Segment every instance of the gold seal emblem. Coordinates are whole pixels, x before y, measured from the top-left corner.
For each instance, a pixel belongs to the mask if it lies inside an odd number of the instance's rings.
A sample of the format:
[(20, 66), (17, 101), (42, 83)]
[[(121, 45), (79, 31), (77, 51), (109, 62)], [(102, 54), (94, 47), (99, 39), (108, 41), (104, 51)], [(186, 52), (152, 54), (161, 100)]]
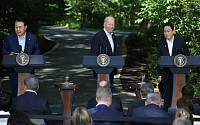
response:
[(108, 55), (106, 54), (100, 54), (97, 58), (97, 64), (102, 67), (105, 67), (109, 65), (110, 61), (110, 59)]
[(16, 61), (18, 65), (22, 66), (26, 66), (29, 62), (29, 56), (25, 53), (21, 53), (16, 56)]
[(179, 54), (175, 56), (174, 59), (174, 64), (178, 67), (184, 67), (187, 63), (187, 59), (185, 55)]

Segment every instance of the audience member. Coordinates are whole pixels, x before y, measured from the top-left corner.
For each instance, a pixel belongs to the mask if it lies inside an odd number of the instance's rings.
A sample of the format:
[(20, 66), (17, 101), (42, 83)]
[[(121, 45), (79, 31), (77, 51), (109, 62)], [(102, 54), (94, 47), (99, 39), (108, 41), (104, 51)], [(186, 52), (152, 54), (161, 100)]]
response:
[(131, 116), (131, 113), (134, 108), (145, 106), (145, 104), (146, 98), (148, 93), (153, 93), (154, 92), (154, 88), (153, 84), (147, 83), (143, 83), (145, 84), (142, 84), (140, 88), (141, 90), (142, 96), (142, 100), (136, 103), (132, 104), (128, 106), (128, 110), (127, 115), (128, 117)]
[[(184, 97), (190, 99), (191, 103), (194, 95), (194, 88), (190, 85), (185, 85), (182, 89), (182, 97)], [(176, 110), (176, 106), (173, 106), (169, 108), (168, 111), (169, 114), (174, 117)], [(194, 104), (193, 103), (194, 109), (194, 114), (196, 115), (200, 115), (200, 106), (198, 106)]]
[[(12, 97), (10, 93), (6, 92), (1, 90), (0, 93), (0, 115), (10, 115), (10, 110), (12, 102)], [(1, 125), (7, 125), (7, 122), (8, 118), (0, 118), (0, 121)]]
[[(114, 97), (112, 95), (112, 103), (110, 107), (112, 109), (118, 110), (119, 111), (123, 113), (123, 109), (122, 105), (121, 100), (120, 98)], [(97, 104), (96, 98), (95, 97), (91, 99), (90, 99), (87, 104), (87, 109), (94, 108)], [(102, 87), (110, 87), (110, 82), (106, 80), (103, 80), (99, 82), (97, 86), (97, 88)]]
[(175, 119), (176, 119), (180, 117), (184, 117), (188, 119), (188, 121), (189, 119), (192, 125), (193, 125), (194, 120), (193, 119), (192, 112), (187, 108), (178, 108), (177, 112), (176, 110)]
[(13, 112), (8, 119), (7, 125), (36, 125), (32, 123), (26, 113), (22, 111), (17, 110)]
[(73, 125), (80, 125), (82, 124), (87, 125), (92, 125), (92, 118), (90, 114), (89, 113), (86, 108), (82, 107), (77, 107), (73, 113), (72, 119)]
[[(161, 99), (160, 95), (159, 95), (156, 93), (149, 93), (147, 96), (145, 103), (145, 106), (141, 107), (134, 108), (131, 112), (130, 115), (130, 117), (166, 117), (171, 118), (171, 117), (168, 113), (161, 109)], [(164, 125), (168, 124), (171, 125), (172, 123), (173, 122), (165, 121), (144, 121), (138, 122), (140, 121), (136, 122), (138, 121), (134, 122), (135, 124), (136, 125), (150, 124), (155, 125)]]
[[(97, 102), (97, 106), (94, 108), (88, 109), (88, 112), (92, 115), (90, 116), (97, 117), (123, 117), (123, 113), (113, 109), (109, 108), (112, 102), (112, 93), (110, 88), (106, 87), (105, 88), (103, 87), (99, 87), (98, 89), (97, 87), (96, 98)], [(113, 122), (109, 121), (99, 122), (95, 121), (94, 120), (93, 125), (119, 125), (122, 123), (120, 122)]]
[[(52, 113), (47, 100), (42, 98), (43, 97), (38, 96), (36, 91), (39, 89), (39, 85), (38, 79), (35, 75), (31, 74), (29, 74), (25, 77), (24, 81), (24, 85), (25, 93), (13, 99), (12, 111), (18, 110), (23, 111), (28, 114), (37, 115), (51, 115)], [(45, 123), (49, 125), (50, 124), (52, 124), (52, 121), (50, 120), (45, 120)]]
[(174, 120), (172, 125), (192, 125), (191, 122), (191, 121), (184, 117), (180, 117)]

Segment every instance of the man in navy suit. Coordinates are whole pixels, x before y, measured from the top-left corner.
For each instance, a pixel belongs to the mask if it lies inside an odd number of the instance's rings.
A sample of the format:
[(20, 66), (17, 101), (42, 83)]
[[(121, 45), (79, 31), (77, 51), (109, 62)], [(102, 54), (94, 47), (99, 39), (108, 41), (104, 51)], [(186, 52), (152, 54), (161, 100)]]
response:
[[(35, 75), (31, 74), (29, 74), (25, 77), (24, 82), (25, 86), (24, 87), (25, 93), (21, 95), (14, 98), (13, 100), (12, 109), (11, 107), (11, 112), (14, 112), (16, 110), (24, 111), (25, 113), (33, 115), (51, 115), (52, 113), (47, 100), (42, 98), (43, 97), (38, 96), (36, 91), (39, 89), (39, 83), (38, 79)], [(45, 120), (45, 123), (49, 125), (49, 124), (51, 125), (52, 123), (53, 122), (49, 120)]]
[[(123, 109), (122, 105), (121, 100), (120, 98), (114, 97), (112, 95), (112, 103), (110, 107), (112, 109), (118, 110), (119, 111), (123, 113)], [(87, 108), (88, 109), (96, 107), (97, 103), (95, 96), (94, 98), (93, 98), (88, 101)], [(110, 87), (110, 85), (109, 81), (103, 80), (99, 82), (97, 88), (100, 87)]]
[[(187, 98), (192, 102), (192, 101), (194, 94), (194, 90), (193, 86), (189, 85), (185, 85), (182, 89), (182, 97)], [(176, 106), (173, 106), (168, 109), (168, 113), (173, 117), (175, 117), (176, 110)], [(200, 115), (200, 106), (193, 104), (194, 110), (194, 114), (196, 115)]]
[[(98, 88), (97, 89), (96, 96), (97, 104), (95, 108), (88, 109), (88, 111), (92, 117), (123, 117), (123, 113), (113, 109), (109, 108), (112, 102), (112, 93), (110, 89), (111, 88), (105, 87), (100, 87)], [(109, 121), (101, 122), (95, 121), (94, 120), (93, 125), (120, 125), (123, 123), (119, 122), (115, 122)]]
[[(183, 54), (187, 56), (189, 55), (189, 51), (185, 42), (184, 43), (184, 39), (179, 37), (174, 36), (175, 31), (174, 26), (170, 23), (165, 23), (163, 26), (164, 36), (165, 38), (161, 40), (160, 41), (158, 45), (157, 60), (161, 57), (159, 56), (175, 56), (178, 54)], [(158, 79), (162, 85), (158, 85), (161, 86), (162, 86), (164, 91), (163, 93), (164, 95), (164, 102), (163, 109), (166, 111), (168, 111), (168, 109), (171, 105), (172, 94), (173, 80), (173, 74), (170, 70), (169, 68), (160, 68), (159, 64), (157, 67), (158, 77)]]
[[(107, 54), (109, 56), (115, 56), (116, 54), (116, 48), (117, 50), (116, 43), (116, 38), (114, 34), (113, 35), (113, 31), (115, 24), (115, 19), (112, 17), (106, 17), (104, 20), (104, 29), (95, 34), (92, 40), (91, 44), (91, 48), (90, 55), (93, 56), (98, 56), (100, 54)], [(117, 69), (114, 69), (112, 73), (110, 75), (111, 90), (113, 90), (113, 80), (114, 76), (117, 72)], [(94, 75), (96, 76), (95, 72)]]
[[(143, 107), (134, 108), (131, 112), (130, 117), (164, 117), (171, 118), (171, 116), (166, 112), (160, 108), (161, 106), (161, 99), (160, 95), (159, 95), (156, 93), (149, 93), (147, 96), (145, 103), (145, 106)], [(138, 121), (134, 122), (135, 124), (136, 125), (171, 125), (172, 123), (173, 122), (165, 121)]]
[[(15, 22), (15, 33), (13, 33), (7, 36), (3, 47), (2, 50), (2, 55), (12, 55), (23, 52), (29, 55), (38, 55), (40, 54), (40, 50), (38, 44), (38, 40), (36, 36), (34, 34), (26, 32), (27, 26), (27, 25), (23, 17), (18, 17)], [(9, 68), (8, 73), (8, 75), (10, 79), (12, 93), (12, 97), (16, 97), (17, 96), (18, 84), (18, 75), (13, 68)]]
[(128, 108), (127, 116), (130, 117), (131, 115), (131, 113), (134, 108), (141, 107), (145, 106), (146, 96), (147, 98), (148, 93), (153, 93), (154, 92), (154, 88), (153, 84), (147, 83), (143, 83), (145, 84), (142, 84), (140, 88), (141, 90), (142, 96), (142, 100), (136, 103), (129, 105)]

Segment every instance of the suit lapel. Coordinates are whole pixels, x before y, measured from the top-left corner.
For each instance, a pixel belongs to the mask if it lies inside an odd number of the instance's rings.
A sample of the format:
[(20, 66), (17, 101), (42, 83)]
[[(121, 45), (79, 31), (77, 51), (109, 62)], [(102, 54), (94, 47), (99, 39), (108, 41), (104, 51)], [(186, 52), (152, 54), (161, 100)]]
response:
[(176, 46), (177, 48), (176, 43), (177, 45), (176, 37), (174, 35), (173, 47), (172, 52), (172, 56), (176, 56)]
[(168, 46), (166, 39), (164, 39), (164, 49), (168, 57), (169, 55), (170, 57), (169, 53)]

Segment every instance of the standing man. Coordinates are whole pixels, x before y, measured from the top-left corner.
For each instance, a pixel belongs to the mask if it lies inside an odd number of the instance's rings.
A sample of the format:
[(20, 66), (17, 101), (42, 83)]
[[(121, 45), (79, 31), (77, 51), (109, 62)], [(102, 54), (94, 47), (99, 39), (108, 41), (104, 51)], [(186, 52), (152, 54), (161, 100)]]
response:
[[(165, 38), (161, 40), (160, 41), (158, 45), (157, 60), (161, 57), (159, 56), (175, 56), (179, 54), (183, 54), (187, 56), (189, 55), (189, 51), (185, 42), (184, 43), (184, 39), (179, 37), (174, 36), (175, 30), (173, 24), (169, 23), (165, 23), (163, 26), (164, 36)], [(171, 105), (172, 94), (173, 82), (173, 74), (170, 70), (169, 68), (160, 68), (159, 64), (157, 67), (158, 76), (158, 80), (161, 81), (162, 86), (164, 91), (164, 104), (163, 109), (166, 111), (168, 111), (168, 109)]]
[[(90, 55), (93, 56), (98, 56), (99, 54), (103, 54), (103, 53), (108, 55), (109, 56), (115, 56), (116, 54), (116, 38), (114, 34), (112, 33), (115, 25), (115, 19), (112, 17), (106, 17), (104, 20), (104, 29), (95, 34), (92, 40), (91, 47)], [(115, 73), (116, 75), (117, 69), (114, 69), (114, 70), (110, 75), (111, 91), (113, 87), (113, 80)]]
[[(40, 50), (38, 45), (38, 41), (37, 36), (31, 33), (26, 32), (27, 26), (27, 25), (23, 17), (17, 17), (15, 21), (15, 33), (13, 33), (7, 36), (3, 47), (2, 50), (2, 55), (13, 55), (18, 53), (22, 53), (23, 52), (29, 55), (38, 55), (40, 54)], [(18, 75), (16, 71), (12, 68), (10, 67), (8, 71), (8, 77), (9, 75), (11, 85), (12, 97), (16, 97), (17, 96), (18, 84)]]

